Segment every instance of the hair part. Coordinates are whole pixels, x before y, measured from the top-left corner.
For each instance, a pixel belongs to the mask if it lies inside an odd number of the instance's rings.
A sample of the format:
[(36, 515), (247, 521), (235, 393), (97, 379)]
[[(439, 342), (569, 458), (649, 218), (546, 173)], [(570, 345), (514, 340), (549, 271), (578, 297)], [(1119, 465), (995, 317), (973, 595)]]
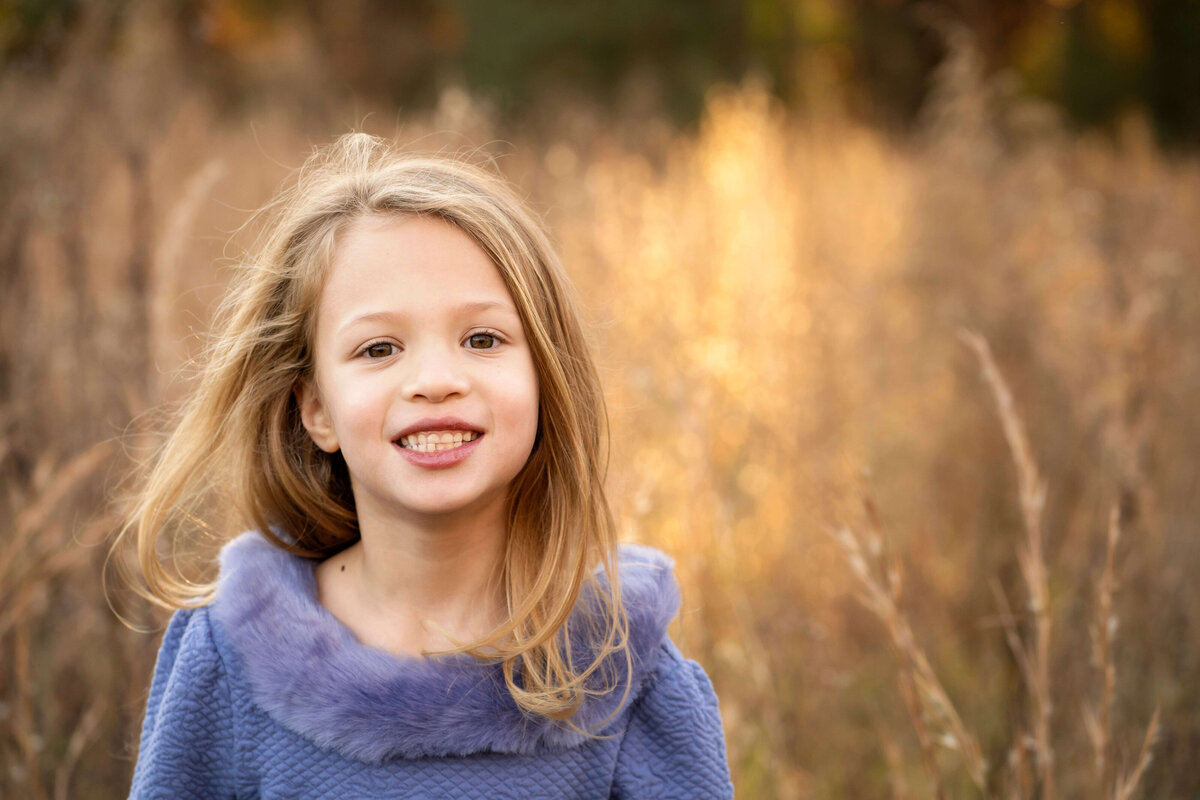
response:
[[(631, 668), (616, 564), (616, 528), (604, 489), (606, 438), (603, 396), (570, 282), (545, 232), (504, 181), (477, 167), (447, 159), (408, 156), (379, 138), (355, 132), (316, 152), (300, 170), (295, 184), (263, 209), (266, 230), (254, 256), (242, 265), (218, 314), (195, 389), (141, 488), (133, 514), (114, 545), (134, 541), (140, 570), (138, 592), (159, 605), (177, 609), (211, 601), (216, 584), (185, 579), (178, 559), (164, 555), (165, 544), (176, 545), (198, 528), (205, 534), (254, 527), (280, 548), (307, 558), (322, 559), (358, 541), (359, 531), (347, 470), (340, 453), (324, 453), (313, 442), (301, 422), (296, 392), (303, 382), (315, 380), (313, 356), (316, 312), (340, 233), (355, 220), (374, 215), (431, 215), (462, 229), (492, 259), (513, 298), (530, 346), (539, 387), (539, 430), (529, 459), (510, 486), (507, 508), (508, 534), (502, 572), (509, 621), (486, 637), (451, 650), (502, 662), (507, 687), (523, 710), (567, 721), (589, 695), (610, 691)], [(583, 657), (571, 647), (567, 624), (587, 627), (591, 643)], [(584, 593), (595, 614), (571, 617)], [(608, 579), (596, 580), (599, 566)]]

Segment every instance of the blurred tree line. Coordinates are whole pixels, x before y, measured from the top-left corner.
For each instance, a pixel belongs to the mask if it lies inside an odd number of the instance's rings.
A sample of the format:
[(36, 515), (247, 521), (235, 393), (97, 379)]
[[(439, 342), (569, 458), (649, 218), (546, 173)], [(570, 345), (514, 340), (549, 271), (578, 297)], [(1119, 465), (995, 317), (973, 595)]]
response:
[[(610, 0), (600, 3), (503, 0), (172, 0), (174, 32), (195, 74), (226, 108), (272, 99), (304, 106), (319, 102), (319, 88), (414, 108), (430, 105), (445, 85), (460, 84), (492, 102), (499, 114), (514, 118), (572, 95), (631, 111), (663, 110), (683, 123), (696, 119), (708, 86), (752, 73), (764, 78), (781, 100), (800, 108), (832, 99), (862, 118), (900, 131), (913, 121), (946, 48), (939, 30), (952, 23), (970, 30), (991, 74), (1012, 74), (1023, 91), (1054, 103), (1079, 127), (1106, 126), (1133, 109), (1150, 116), (1163, 142), (1186, 146), (1200, 144), (1200, 6), (1195, 0), (677, 0)], [(74, 27), (103, 20), (110, 48), (126, 47), (122, 22), (138, 8), (132, 0), (0, 0), (0, 60), (5, 70), (52, 71)], [(306, 70), (286, 69), (304, 49)], [(312, 68), (324, 76), (324, 85), (312, 86)]]

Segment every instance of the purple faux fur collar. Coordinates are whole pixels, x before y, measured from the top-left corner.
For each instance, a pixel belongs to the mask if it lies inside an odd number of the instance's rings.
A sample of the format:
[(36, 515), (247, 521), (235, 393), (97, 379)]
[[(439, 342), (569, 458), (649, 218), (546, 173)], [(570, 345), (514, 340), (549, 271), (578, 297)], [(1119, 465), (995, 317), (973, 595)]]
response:
[[(498, 665), (484, 665), (466, 655), (432, 659), (403, 659), (363, 645), (317, 601), (313, 562), (286, 554), (256, 533), (247, 533), (230, 542), (221, 553), (221, 576), (213, 613), (239, 658), (254, 701), (284, 727), (353, 759), (376, 763), (394, 757), (461, 755), (486, 751), (527, 754), (571, 748), (583, 742), (586, 736), (549, 720), (524, 714), (508, 694)], [(630, 649), (634, 659), (634, 688), (631, 699), (652, 669), (668, 624), (678, 609), (679, 597), (670, 559), (656, 550), (624, 544), (620, 552), (622, 594), (629, 618)], [(615, 693), (589, 699), (573, 719), (575, 725), (590, 731), (619, 709), (624, 687), (623, 680)]]

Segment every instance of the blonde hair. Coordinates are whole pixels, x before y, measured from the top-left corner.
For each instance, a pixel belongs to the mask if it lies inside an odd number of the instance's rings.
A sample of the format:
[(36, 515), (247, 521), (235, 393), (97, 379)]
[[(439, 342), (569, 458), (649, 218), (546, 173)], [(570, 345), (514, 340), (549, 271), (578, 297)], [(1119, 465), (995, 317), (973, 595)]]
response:
[[(603, 395), (567, 277), (543, 229), (501, 179), (462, 162), (404, 155), (387, 142), (364, 134), (349, 134), (315, 153), (300, 171), (295, 185), (264, 209), (268, 223), (256, 257), (245, 263), (220, 311), (196, 387), (140, 491), (136, 508), (119, 540), (135, 540), (142, 594), (160, 605), (179, 609), (212, 600), (215, 584), (187, 580), (163, 546), (193, 527), (213, 528), (206, 515), (228, 510), (224, 525), (254, 527), (279, 547), (318, 560), (353, 544), (360, 536), (344, 460), (317, 448), (302, 425), (294, 390), (312, 376), (315, 313), (338, 233), (355, 219), (378, 214), (427, 215), (449, 222), (468, 234), (494, 262), (518, 309), (533, 356), (539, 388), (539, 430), (529, 459), (510, 487), (507, 507), (509, 530), (501, 573), (510, 621), (485, 638), (451, 650), (500, 661), (513, 699), (527, 712), (568, 720), (589, 695), (608, 691), (621, 682), (613, 673), (614, 663), (630, 669), (626, 621), (615, 563), (616, 529), (603, 487), (605, 448)], [(602, 612), (587, 620), (588, 658), (582, 665), (568, 640), (567, 621), (584, 591)], [(596, 566), (603, 566), (607, 581), (597, 581)]]

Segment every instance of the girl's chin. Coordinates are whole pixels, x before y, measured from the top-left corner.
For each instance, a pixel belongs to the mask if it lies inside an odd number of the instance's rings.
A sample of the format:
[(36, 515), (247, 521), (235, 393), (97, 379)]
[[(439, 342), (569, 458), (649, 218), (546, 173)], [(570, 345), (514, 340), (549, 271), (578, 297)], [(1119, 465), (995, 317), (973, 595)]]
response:
[(502, 519), (506, 490), (492, 487), (416, 487), (409, 485), (402, 491), (374, 497), (366, 502), (357, 502), (361, 527), (374, 527), (369, 520), (377, 519), (385, 528), (397, 523), (418, 528), (435, 528), (448, 525), (486, 523), (496, 519)]

